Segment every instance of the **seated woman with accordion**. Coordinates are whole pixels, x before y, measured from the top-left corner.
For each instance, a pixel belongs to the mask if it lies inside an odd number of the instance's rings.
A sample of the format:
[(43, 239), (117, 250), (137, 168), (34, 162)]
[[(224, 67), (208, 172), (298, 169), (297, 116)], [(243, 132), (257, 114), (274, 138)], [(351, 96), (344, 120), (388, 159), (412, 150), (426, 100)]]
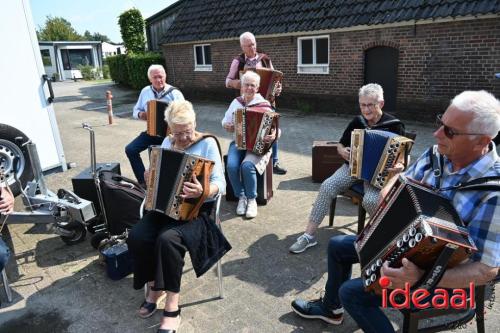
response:
[[(185, 251), (189, 251), (193, 267), (198, 277), (204, 273), (231, 248), (207, 212), (200, 213), (198, 217), (187, 221), (172, 218), (154, 209), (147, 212), (138, 224), (132, 228), (127, 241), (133, 262), (134, 281), (133, 285), (135, 289), (140, 289), (147, 283), (149, 287), (146, 299), (142, 304), (138, 313), (141, 318), (150, 317), (156, 310), (156, 304), (160, 296), (166, 292), (165, 308), (158, 333), (176, 332), (180, 322), (179, 295)], [(180, 197), (186, 201), (198, 199), (204, 193), (208, 193), (208, 197), (212, 198), (225, 192), (225, 181), (218, 143), (214, 137), (204, 135), (196, 131), (196, 117), (191, 103), (187, 101), (172, 101), (164, 114), (172, 134), (165, 138), (161, 147), (194, 155), (213, 161), (212, 170), (209, 174), (209, 190), (203, 188), (202, 183), (194, 175), (188, 180), (181, 178), (184, 182), (177, 187), (183, 190), (175, 198)], [(151, 169), (145, 172), (148, 186), (152, 183), (153, 175), (157, 177), (160, 171)], [(159, 192), (162, 186), (157, 186)], [(164, 162), (169, 163), (168, 159)]]
[[(235, 133), (237, 138), (239, 133), (246, 131), (250, 133), (250, 127), (254, 129), (253, 133), (258, 137), (263, 135), (262, 143), (266, 148), (262, 150), (263, 155), (259, 155), (253, 152), (237, 146), (238, 142), (232, 141), (229, 147), (226, 167), (231, 185), (235, 195), (239, 197), (236, 213), (238, 215), (244, 215), (248, 218), (253, 218), (257, 216), (257, 173), (262, 174), (265, 170), (271, 156), (270, 146), (278, 138), (280, 134), (276, 127), (269, 127), (270, 132), (262, 133), (258, 133), (257, 130), (263, 127), (255, 124), (246, 128), (242, 123), (236, 123), (235, 115), (239, 110), (256, 109), (267, 113), (266, 117), (277, 119), (277, 114), (275, 114), (269, 102), (262, 97), (258, 92), (260, 81), (260, 77), (256, 72), (248, 71), (241, 77), (242, 87), (242, 95), (234, 99), (226, 112), (221, 125), (230, 133)], [(246, 136), (244, 132), (243, 137)]]
[[(359, 180), (355, 179), (351, 177), (349, 164), (351, 140), (351, 132), (356, 129), (374, 129), (392, 132), (397, 134), (404, 135), (404, 125), (392, 115), (383, 112), (382, 109), (384, 102), (383, 90), (381, 86), (377, 84), (368, 84), (360, 88), (359, 93), (359, 102), (361, 114), (357, 116), (349, 123), (342, 136), (338, 148), (338, 152), (346, 162), (331, 176), (323, 182), (312, 210), (310, 214), (308, 223), (304, 234), (298, 237), (295, 243), (290, 247), (289, 251), (296, 254), (304, 251), (308, 248), (317, 245), (317, 242), (314, 234), (328, 212), (332, 199), (347, 190)], [(371, 216), (377, 208), (379, 190), (365, 181), (364, 188), (363, 206)], [(403, 167), (400, 163), (392, 171), (402, 171)]]

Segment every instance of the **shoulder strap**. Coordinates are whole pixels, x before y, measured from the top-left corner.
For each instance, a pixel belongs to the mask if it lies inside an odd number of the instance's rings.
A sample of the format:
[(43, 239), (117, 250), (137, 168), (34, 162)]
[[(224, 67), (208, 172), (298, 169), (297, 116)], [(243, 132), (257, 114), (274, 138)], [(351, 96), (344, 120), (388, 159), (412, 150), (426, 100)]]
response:
[[(239, 63), (238, 64), (238, 72), (243, 70), (244, 69), (245, 61), (245, 55), (246, 54), (242, 53), (237, 57), (234, 59), (237, 59)], [(238, 73), (237, 74), (238, 76)]]
[(157, 96), (156, 95), (156, 99), (161, 99), (166, 96), (174, 90), (179, 89), (173, 86), (169, 86), (171, 87), (169, 88), (165, 91), (164, 91)]
[(486, 176), (471, 180), (462, 184), (458, 184), (454, 186), (445, 188), (440, 191), (447, 190), (452, 190), (467, 191), (471, 190), (478, 191), (500, 191), (500, 176)]
[(221, 147), (219, 141), (215, 135), (208, 133), (206, 133), (196, 132), (195, 137), (196, 135), (195, 139), (186, 149), (207, 138), (213, 138), (215, 141), (217, 145), (220, 157), (221, 157), (221, 162), (223, 157), (222, 154), (222, 152)]
[[(385, 122), (378, 123), (372, 126), (371, 128), (374, 129), (386, 126), (397, 125), (402, 125), (404, 128), (404, 124), (398, 119), (390, 119), (392, 120), (383, 121)], [(363, 119), (363, 120), (365, 119), (361, 116)]]
[(244, 98), (242, 96), (238, 96), (237, 98), (236, 96), (237, 101), (242, 105), (244, 106), (245, 104)]
[(365, 119), (362, 115), (359, 115), (357, 116), (360, 121), (364, 127), (365, 128), (369, 127), (368, 126), (368, 124)]
[(437, 150), (437, 146), (435, 145), (430, 148), (431, 160), (431, 166), (433, 170), (434, 177), (436, 178), (437, 183), (435, 184), (436, 188), (440, 188), (441, 184), (442, 171), (444, 164), (444, 160), (443, 156), (439, 154)]
[(259, 53), (260, 55), (259, 60), (261, 61), (264, 68), (270, 68), (270, 59), (268, 55), (264, 53)]

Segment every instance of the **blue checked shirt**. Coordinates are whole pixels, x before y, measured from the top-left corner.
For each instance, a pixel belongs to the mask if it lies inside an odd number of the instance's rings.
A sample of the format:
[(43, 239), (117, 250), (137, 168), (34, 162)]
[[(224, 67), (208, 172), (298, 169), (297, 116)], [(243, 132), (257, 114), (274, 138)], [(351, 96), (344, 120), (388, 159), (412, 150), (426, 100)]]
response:
[[(466, 191), (448, 190), (440, 193), (450, 200), (469, 230), (469, 233), (479, 251), (473, 254), (472, 261), (478, 261), (490, 267), (500, 267), (500, 191)], [(427, 150), (406, 172), (406, 176), (435, 187), (442, 188), (452, 186), (485, 176), (500, 176), (500, 160), (495, 147), (492, 143), (488, 153), (464, 168), (452, 173), (452, 163), (444, 156), (444, 165), (441, 178), (441, 185), (438, 184), (439, 180), (434, 176), (432, 164), (432, 149)]]
[(147, 102), (151, 100), (156, 99), (168, 103), (174, 100), (184, 100), (184, 97), (180, 90), (176, 89), (173, 90), (167, 94), (165, 94), (171, 86), (169, 85), (165, 85), (164, 90), (160, 92), (158, 92), (154, 89), (152, 85), (150, 85), (142, 89), (137, 102), (133, 109), (133, 117), (138, 119), (139, 112), (145, 112), (147, 108)]

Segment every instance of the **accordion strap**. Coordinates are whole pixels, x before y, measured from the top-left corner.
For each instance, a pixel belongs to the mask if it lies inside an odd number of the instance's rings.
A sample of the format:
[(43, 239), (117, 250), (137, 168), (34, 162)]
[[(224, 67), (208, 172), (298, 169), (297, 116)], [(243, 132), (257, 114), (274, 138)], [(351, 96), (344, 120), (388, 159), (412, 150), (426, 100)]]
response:
[[(203, 191), (201, 195), (198, 199), (198, 201), (195, 206), (191, 211), (187, 218), (188, 221), (192, 220), (198, 213), (200, 208), (208, 197), (210, 192), (210, 188), (209, 177), (203, 177)], [(203, 168), (203, 174), (206, 175), (210, 173), (210, 164), (206, 163), (204, 163)]]
[(411, 288), (412, 290), (419, 289), (424, 289), (429, 290), (435, 287), (439, 282), (443, 276), (447, 265), (449, 261), (455, 252), (458, 248), (458, 246), (452, 243), (447, 243), (441, 251), (437, 259), (434, 263), (431, 269), (427, 271), (421, 279)]

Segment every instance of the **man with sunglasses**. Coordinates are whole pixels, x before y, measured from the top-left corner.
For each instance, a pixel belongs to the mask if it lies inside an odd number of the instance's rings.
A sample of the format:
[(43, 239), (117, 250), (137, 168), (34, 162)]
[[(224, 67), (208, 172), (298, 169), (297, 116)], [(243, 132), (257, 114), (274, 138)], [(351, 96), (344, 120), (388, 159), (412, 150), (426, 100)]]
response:
[[(433, 133), (438, 144), (428, 150), (405, 172), (405, 176), (443, 190), (441, 194), (450, 200), (468, 229), (470, 236), (478, 249), (467, 262), (446, 270), (437, 287), (444, 288), (468, 288), (470, 281), (477, 285), (483, 285), (495, 278), (500, 267), (500, 191), (489, 191), (475, 190), (461, 191), (452, 187), (481, 177), (500, 176), (500, 159), (492, 140), (500, 129), (500, 101), (487, 91), (465, 91), (454, 98), (444, 114), (438, 118), (438, 129)], [(311, 319), (320, 319), (332, 324), (341, 324), (344, 310), (348, 312), (364, 332), (394, 332), (393, 326), (381, 309), (381, 297), (365, 291), (361, 278), (351, 279), (351, 266), (359, 261), (354, 247), (355, 235), (342, 235), (331, 238), (328, 249), (328, 278), (320, 309), (315, 302), (296, 300), (292, 303), (292, 308), (303, 317)], [(403, 259), (401, 268), (392, 268), (385, 261), (380, 272), (391, 280), (390, 288), (404, 288), (405, 282), (413, 286), (422, 278), (425, 272), (407, 259)], [(385, 195), (392, 184), (388, 184), (380, 194)], [(436, 172), (435, 159), (439, 160), (440, 172)]]

